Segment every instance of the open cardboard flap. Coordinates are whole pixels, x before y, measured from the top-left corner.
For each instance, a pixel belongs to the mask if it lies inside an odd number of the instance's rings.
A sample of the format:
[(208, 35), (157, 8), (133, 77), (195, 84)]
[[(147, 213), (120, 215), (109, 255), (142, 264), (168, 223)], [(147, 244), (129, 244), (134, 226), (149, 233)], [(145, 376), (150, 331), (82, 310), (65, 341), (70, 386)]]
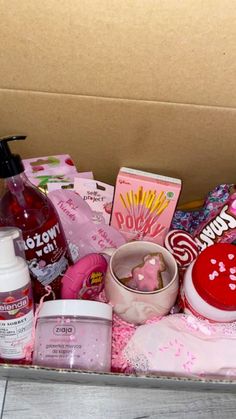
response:
[[(236, 81), (236, 10), (233, 1), (209, 0), (200, 4), (194, 0), (173, 0), (169, 1), (153, 0), (89, 0), (85, 1), (31, 0), (2, 0), (0, 6), (1, 24), (0, 63), (0, 136), (21, 132), (29, 136), (25, 144), (15, 144), (13, 149), (25, 158), (67, 153), (71, 155), (79, 171), (93, 170), (96, 179), (114, 184), (120, 166), (125, 166), (183, 179), (182, 202), (203, 198), (208, 191), (219, 183), (235, 183)], [(9, 367), (8, 373), (26, 377), (37, 372), (31, 368)], [(0, 375), (6, 374), (6, 368), (1, 366)]]

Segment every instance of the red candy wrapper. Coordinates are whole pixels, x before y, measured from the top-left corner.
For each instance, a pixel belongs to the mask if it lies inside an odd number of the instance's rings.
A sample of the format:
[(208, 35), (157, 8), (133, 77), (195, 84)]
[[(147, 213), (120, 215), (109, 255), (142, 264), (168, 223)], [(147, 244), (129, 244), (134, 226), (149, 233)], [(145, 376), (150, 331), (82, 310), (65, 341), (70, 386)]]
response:
[(216, 243), (233, 243), (236, 239), (236, 193), (233, 193), (228, 200), (220, 209), (214, 216), (210, 216), (203, 224), (201, 224), (194, 234), (193, 237), (201, 252), (207, 247), (212, 245)]

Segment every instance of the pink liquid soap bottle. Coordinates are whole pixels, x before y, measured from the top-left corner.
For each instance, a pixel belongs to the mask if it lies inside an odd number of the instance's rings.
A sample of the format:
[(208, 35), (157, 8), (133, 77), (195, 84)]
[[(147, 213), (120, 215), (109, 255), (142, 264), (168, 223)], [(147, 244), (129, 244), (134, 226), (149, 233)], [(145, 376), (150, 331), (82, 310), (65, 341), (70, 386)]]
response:
[(3, 181), (0, 191), (0, 226), (4, 226), (17, 227), (21, 229), (24, 241), (24, 246), (25, 254), (31, 276), (35, 303), (38, 303), (40, 299), (45, 293), (45, 287), (50, 285), (57, 299), (61, 297), (61, 281), (63, 274), (72, 262), (65, 236), (57, 212), (49, 198), (29, 181), (24, 172), (24, 167), (21, 158), (18, 154), (12, 154), (8, 144), (8, 142), (16, 140), (24, 140), (27, 136), (12, 136), (0, 139), (0, 177)]

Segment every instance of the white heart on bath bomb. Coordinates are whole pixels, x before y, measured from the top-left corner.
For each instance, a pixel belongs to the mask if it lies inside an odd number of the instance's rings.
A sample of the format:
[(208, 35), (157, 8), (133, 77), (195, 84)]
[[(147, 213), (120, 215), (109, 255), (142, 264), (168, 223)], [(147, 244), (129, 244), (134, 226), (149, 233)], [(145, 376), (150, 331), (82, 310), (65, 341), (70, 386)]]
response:
[(156, 263), (155, 259), (150, 259), (149, 263), (152, 265), (155, 265)]
[(140, 274), (138, 274), (138, 280), (140, 280), (140, 281), (144, 279), (144, 275)]
[(229, 260), (230, 260), (234, 259), (234, 255), (232, 254), (228, 254), (228, 256)]
[(231, 290), (235, 290), (236, 288), (236, 284), (234, 284), (230, 283), (229, 286)]
[(211, 259), (210, 263), (211, 261), (211, 264), (216, 264), (217, 261), (215, 259)]
[(232, 275), (229, 275), (229, 277), (232, 281), (236, 281), (236, 276), (234, 274), (230, 274)]

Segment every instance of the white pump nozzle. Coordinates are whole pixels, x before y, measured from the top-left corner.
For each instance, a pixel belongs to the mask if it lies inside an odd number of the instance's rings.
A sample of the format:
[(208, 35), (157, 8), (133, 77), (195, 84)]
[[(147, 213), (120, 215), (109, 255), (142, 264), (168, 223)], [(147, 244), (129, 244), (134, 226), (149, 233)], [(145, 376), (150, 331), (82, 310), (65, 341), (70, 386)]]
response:
[(18, 238), (20, 234), (18, 230), (14, 228), (1, 228), (0, 231), (0, 268), (6, 268), (15, 265), (17, 262), (14, 245), (14, 239)]

